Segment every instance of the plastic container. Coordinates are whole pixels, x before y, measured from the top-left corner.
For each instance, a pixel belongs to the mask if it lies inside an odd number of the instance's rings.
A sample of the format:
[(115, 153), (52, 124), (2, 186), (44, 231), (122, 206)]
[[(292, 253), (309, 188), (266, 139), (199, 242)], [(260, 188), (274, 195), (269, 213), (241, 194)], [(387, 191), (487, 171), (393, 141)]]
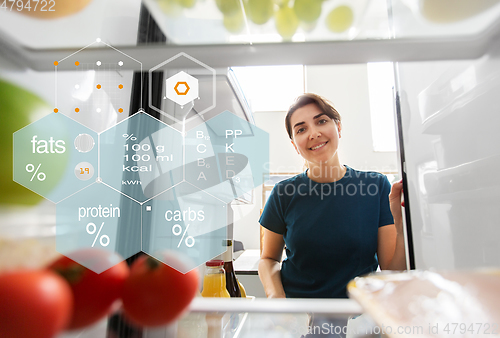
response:
[(55, 234), (55, 205), (49, 202), (44, 201), (39, 205), (34, 207), (16, 206), (0, 206), (0, 272), (19, 269), (34, 269), (43, 267), (61, 255), (56, 251)]

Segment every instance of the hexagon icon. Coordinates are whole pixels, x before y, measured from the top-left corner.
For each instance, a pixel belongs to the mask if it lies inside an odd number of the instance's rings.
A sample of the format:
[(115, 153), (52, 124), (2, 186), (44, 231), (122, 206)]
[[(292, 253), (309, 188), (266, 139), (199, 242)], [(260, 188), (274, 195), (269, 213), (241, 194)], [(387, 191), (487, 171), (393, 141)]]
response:
[(182, 106), (198, 98), (198, 80), (194, 77), (188, 74), (182, 71), (166, 79), (166, 97), (171, 100)]
[[(184, 52), (180, 52), (161, 63), (149, 69), (148, 104), (150, 108), (174, 122), (179, 124), (196, 120), (202, 115), (216, 107), (216, 94), (217, 78), (215, 69), (209, 66)], [(160, 103), (153, 99), (153, 91), (155, 87), (152, 79), (161, 74), (164, 76), (166, 88), (165, 93)], [(199, 98), (200, 93), (205, 93), (202, 99), (194, 101)], [(196, 103), (196, 109), (193, 108)]]
[(188, 132), (185, 140), (186, 150), (185, 180), (226, 202), (231, 201), (249, 192), (254, 188), (262, 184), (269, 171), (269, 134), (245, 120), (239, 118), (227, 110)]
[[(177, 83), (174, 87), (174, 89), (177, 95), (187, 95), (187, 92), (188, 94), (190, 88), (187, 83), (188, 82), (177, 82)], [(182, 86), (182, 90), (181, 88)]]
[(56, 203), (95, 182), (98, 168), (98, 149), (93, 145), (97, 144), (98, 138), (96, 133), (75, 121), (61, 114), (52, 113), (14, 133), (13, 160), (14, 181)]
[[(97, 273), (103, 272), (123, 260), (141, 251), (141, 208), (139, 204), (115, 190), (103, 184), (95, 183), (57, 204), (56, 209), (56, 248), (58, 252), (74, 260)], [(110, 254), (117, 253), (119, 256)], [(109, 257), (114, 257), (110, 261)]]
[(106, 183), (137, 201), (143, 202), (157, 195), (182, 181), (183, 177), (182, 166), (183, 160), (182, 156), (183, 140), (181, 133), (153, 117), (147, 114), (136, 114), (104, 132), (100, 136), (101, 170), (101, 179)]
[[(161, 261), (166, 252), (174, 252), (188, 258), (182, 272), (185, 273), (224, 252), (227, 248), (223, 246), (223, 240), (227, 239), (227, 204), (186, 182), (184, 182), (143, 204), (142, 209), (143, 214), (142, 250)], [(178, 270), (179, 266), (172, 266)]]

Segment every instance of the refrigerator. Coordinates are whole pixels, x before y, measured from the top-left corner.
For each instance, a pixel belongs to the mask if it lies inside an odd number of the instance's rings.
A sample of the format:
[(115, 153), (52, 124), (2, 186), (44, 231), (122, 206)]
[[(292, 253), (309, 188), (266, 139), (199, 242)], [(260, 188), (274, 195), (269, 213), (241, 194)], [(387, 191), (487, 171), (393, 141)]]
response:
[[(54, 98), (52, 103), (71, 106), (77, 101), (87, 104), (89, 112), (74, 119), (99, 133), (124, 120), (141, 108), (168, 124), (175, 124), (176, 120), (157, 112), (169, 104), (162, 100), (162, 82), (178, 69), (188, 69), (202, 77), (210, 76), (193, 58), (216, 70), (218, 83), (217, 104), (250, 123), (254, 123), (248, 103), (228, 68), (235, 66), (298, 64), (307, 65), (334, 65), (392, 61), (394, 70), (394, 122), (397, 132), (397, 151), (400, 173), (404, 183), (405, 212), (404, 217), (407, 261), (409, 269), (426, 270), (462, 270), (500, 267), (500, 208), (500, 180), (495, 176), (500, 168), (500, 107), (500, 2), (493, 0), (355, 0), (351, 1), (329, 0), (321, 2), (315, 19), (299, 23), (290, 37), (281, 31), (272, 14), (264, 24), (252, 23), (252, 10), (245, 4), (244, 18), (237, 33), (228, 28), (220, 1), (201, 0), (193, 4), (162, 0), (93, 0), (78, 8), (38, 15), (17, 11), (15, 3), (4, 2), (0, 11), (0, 67), (2, 76), (29, 85), (33, 80), (55, 85), (33, 90), (41, 96)], [(207, 303), (202, 300), (194, 305), (194, 311), (235, 311), (239, 322), (254, 323), (254, 335), (258, 336), (263, 312), (283, 315), (272, 324), (281, 328), (288, 326), (286, 313), (315, 312), (336, 317), (363, 312), (355, 302), (306, 303), (280, 303), (274, 308), (258, 300), (251, 304), (239, 303), (230, 306), (219, 302)], [(121, 81), (128, 84), (125, 96), (102, 98), (93, 90), (84, 99), (74, 95), (73, 82), (83, 83), (99, 81), (100, 72), (93, 72), (95, 59), (110, 64), (117, 54), (131, 62), (107, 70), (105, 81)], [(328, 24), (335, 10), (342, 7), (348, 7), (345, 27)], [(64, 60), (77, 53), (80, 64), (89, 65), (87, 71), (82, 71), (69, 62), (54, 67), (54, 60)], [(178, 334), (179, 329), (170, 327), (140, 333), (152, 337)], [(175, 60), (171, 73), (154, 74), (150, 70), (167, 60)], [(91, 105), (95, 100), (105, 100), (112, 112), (106, 116), (95, 111)], [(252, 330), (229, 330), (228, 336), (252, 336)], [(174, 117), (185, 112), (185, 107), (171, 106)], [(190, 129), (204, 122), (193, 118)], [(211, 103), (200, 102), (198, 112)], [(295, 336), (289, 331), (275, 336)], [(123, 107), (125, 114), (117, 113), (117, 107)], [(217, 115), (213, 109), (207, 117)], [(177, 58), (182, 53), (190, 58)], [(195, 108), (191, 116), (198, 115)]]

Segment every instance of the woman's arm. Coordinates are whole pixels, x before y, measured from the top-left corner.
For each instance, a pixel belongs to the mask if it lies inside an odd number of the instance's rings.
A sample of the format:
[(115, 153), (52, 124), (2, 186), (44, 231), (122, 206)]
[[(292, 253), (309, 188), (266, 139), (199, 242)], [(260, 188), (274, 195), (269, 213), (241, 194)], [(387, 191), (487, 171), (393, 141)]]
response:
[(405, 270), (406, 268), (405, 246), (402, 216), (401, 199), (403, 186), (402, 181), (396, 183), (392, 186), (389, 198), (391, 212), (396, 224), (380, 227), (378, 231), (378, 246), (377, 255), (379, 259), (379, 265), (382, 270)]
[(281, 267), (280, 266), (284, 245), (283, 236), (273, 232), (264, 228), (263, 248), (258, 268), (259, 276), (264, 288), (266, 294), (268, 298), (285, 298), (286, 296), (282, 284), (280, 272)]

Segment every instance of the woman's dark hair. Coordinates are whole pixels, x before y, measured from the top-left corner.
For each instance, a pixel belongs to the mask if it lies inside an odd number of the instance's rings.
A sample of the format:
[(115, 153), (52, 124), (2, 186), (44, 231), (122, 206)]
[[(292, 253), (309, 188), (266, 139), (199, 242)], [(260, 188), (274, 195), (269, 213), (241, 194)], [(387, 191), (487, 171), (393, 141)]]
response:
[(307, 93), (298, 97), (294, 103), (290, 107), (286, 116), (285, 121), (286, 129), (288, 134), (291, 140), (293, 133), (291, 123), (291, 117), (294, 112), (298, 109), (303, 107), (309, 104), (315, 104), (322, 112), (333, 120), (334, 120), (337, 125), (341, 122), (341, 116), (333, 106), (331, 102), (324, 98), (319, 95), (311, 93)]

